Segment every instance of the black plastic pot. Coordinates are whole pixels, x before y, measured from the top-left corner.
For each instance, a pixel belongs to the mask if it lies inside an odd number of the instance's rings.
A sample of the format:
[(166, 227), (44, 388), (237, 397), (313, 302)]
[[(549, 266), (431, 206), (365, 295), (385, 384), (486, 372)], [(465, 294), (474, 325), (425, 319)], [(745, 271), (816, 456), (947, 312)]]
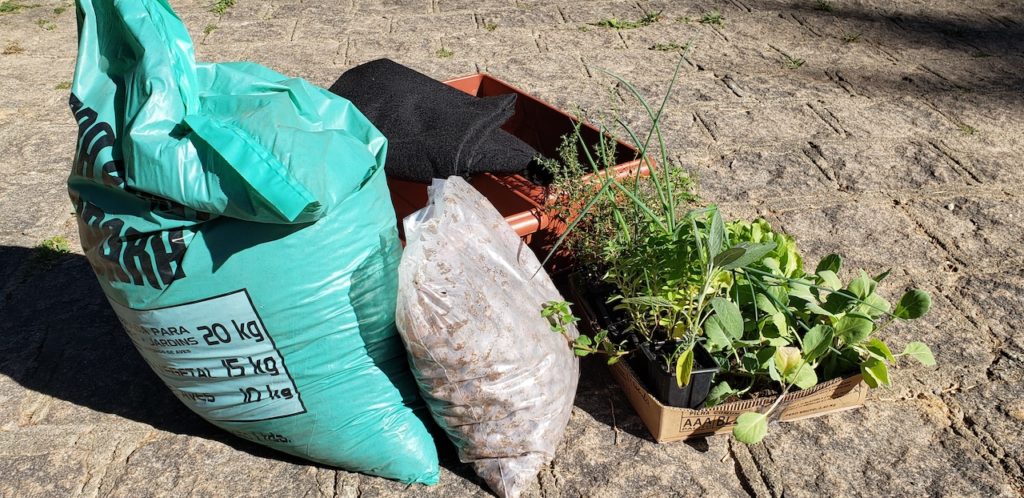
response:
[(678, 385), (674, 369), (670, 371), (664, 359), (675, 351), (675, 344), (662, 344), (642, 343), (639, 348), (641, 354), (637, 355), (637, 362), (643, 365), (641, 375), (646, 374), (646, 386), (658, 399), (663, 405), (682, 408), (700, 408), (708, 396), (714, 376), (719, 370), (718, 366), (701, 345), (694, 348), (694, 367), (691, 373), (689, 383), (683, 386)]
[(607, 303), (608, 299), (615, 290), (614, 286), (601, 282), (588, 282), (586, 277), (579, 272), (569, 275), (570, 295), (577, 307), (576, 311), (580, 312), (584, 331), (591, 335), (595, 334), (600, 330), (607, 330), (609, 340), (616, 343), (625, 343), (625, 347), (630, 350), (635, 350), (639, 345), (640, 341), (636, 333), (628, 331), (629, 320), (625, 313), (615, 310), (613, 306)]

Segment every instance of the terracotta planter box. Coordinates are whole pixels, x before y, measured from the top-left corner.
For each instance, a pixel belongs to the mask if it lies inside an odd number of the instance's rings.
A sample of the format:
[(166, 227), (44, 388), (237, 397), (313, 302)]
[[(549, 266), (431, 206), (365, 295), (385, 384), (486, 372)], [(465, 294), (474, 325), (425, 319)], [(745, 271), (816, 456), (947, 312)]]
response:
[[(548, 187), (537, 185), (520, 175), (478, 174), (469, 182), (489, 199), (515, 230), (543, 258), (544, 249), (552, 244), (566, 227), (546, 214), (544, 207), (552, 195)], [(557, 150), (563, 136), (572, 132), (576, 119), (544, 102), (488, 74), (482, 73), (446, 81), (445, 83), (471, 95), (482, 97), (513, 93), (518, 95), (514, 114), (502, 128), (535, 148), (540, 154), (550, 157), (557, 157)], [(389, 187), (401, 230), (401, 221), (404, 217), (425, 206), (427, 201), (427, 185), (389, 178)], [(607, 137), (617, 144), (617, 157), (616, 176), (624, 177), (637, 174), (638, 167), (642, 175), (647, 174), (647, 168), (640, 165), (635, 148), (619, 140)], [(588, 144), (597, 144), (600, 136), (596, 128), (585, 123), (580, 132)]]

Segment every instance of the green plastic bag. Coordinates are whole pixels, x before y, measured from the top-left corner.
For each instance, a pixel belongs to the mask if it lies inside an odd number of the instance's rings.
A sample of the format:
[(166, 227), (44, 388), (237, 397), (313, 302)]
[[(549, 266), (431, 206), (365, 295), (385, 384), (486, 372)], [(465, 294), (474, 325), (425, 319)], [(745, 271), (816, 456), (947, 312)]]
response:
[(393, 324), (400, 248), (383, 169), (387, 140), (347, 101), (311, 85), (251, 63), (196, 64), (188, 32), (164, 0), (78, 0), (79, 52), (70, 102), (79, 130), (78, 151), (67, 185), (78, 216), (83, 247), (109, 301), (142, 356), (181, 401), (210, 422), (238, 436), (317, 462), (409, 482), (436, 484), (439, 473), (436, 449), (423, 421), (426, 415)]

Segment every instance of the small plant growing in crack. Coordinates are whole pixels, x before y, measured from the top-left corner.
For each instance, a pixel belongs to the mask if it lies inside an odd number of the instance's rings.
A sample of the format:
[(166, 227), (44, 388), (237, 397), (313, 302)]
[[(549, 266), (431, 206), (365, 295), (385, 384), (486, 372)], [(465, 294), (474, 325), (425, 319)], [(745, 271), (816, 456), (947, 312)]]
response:
[(645, 12), (643, 16), (636, 20), (620, 20), (616, 18), (611, 18), (602, 20), (595, 23), (591, 23), (591, 25), (619, 30), (626, 30), (640, 28), (653, 24), (659, 21), (662, 16), (662, 11), (656, 12)]
[(486, 22), (483, 26), (483, 27), (486, 31), (491, 32), (495, 31), (498, 27), (497, 23), (491, 22)]
[(724, 18), (720, 12), (716, 10), (712, 10), (703, 14), (703, 15), (699, 21), (701, 24), (717, 26), (722, 26), (723, 24)]
[(784, 68), (791, 69), (797, 69), (801, 67), (805, 64), (805, 60), (801, 58), (794, 57), (783, 53), (782, 59), (782, 63)]
[(204, 35), (208, 35), (215, 31), (218, 27), (214, 24), (207, 24), (203, 31)]
[(18, 2), (14, 0), (9, 0), (0, 2), (0, 14), (12, 13), (17, 12), (21, 10), (27, 9), (34, 8), (39, 6), (39, 4), (25, 4)]
[(443, 47), (436, 51), (436, 57), (444, 59), (451, 58), (455, 53), (447, 48)]
[(692, 42), (688, 42), (682, 45), (675, 43), (658, 43), (649, 47), (649, 50), (657, 51), (670, 52), (677, 51), (683, 53), (689, 52), (692, 48)]
[(209, 10), (213, 13), (219, 15), (226, 13), (229, 9), (235, 5), (236, 0), (216, 0)]
[(842, 36), (842, 41), (846, 43), (856, 43), (860, 41), (862, 34), (859, 32), (845, 32)]
[(826, 12), (832, 12), (834, 9), (832, 2), (828, 0), (816, 0), (815, 7), (814, 5), (815, 10)]
[(961, 121), (956, 121), (955, 124), (961, 133), (968, 136), (971, 136), (977, 133), (977, 129), (970, 125)]

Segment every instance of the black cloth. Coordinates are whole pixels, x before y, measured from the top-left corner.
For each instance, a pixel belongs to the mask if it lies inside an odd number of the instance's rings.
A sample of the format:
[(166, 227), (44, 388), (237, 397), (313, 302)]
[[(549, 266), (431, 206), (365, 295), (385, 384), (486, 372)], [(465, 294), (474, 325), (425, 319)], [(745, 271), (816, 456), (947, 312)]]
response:
[(524, 170), (537, 153), (532, 147), (500, 128), (514, 113), (516, 94), (477, 98), (388, 59), (379, 59), (347, 70), (330, 88), (331, 92), (352, 102), (389, 140), (385, 169), (388, 174), (402, 179), (428, 183), (434, 178), (446, 178), (452, 175), (468, 176), (480, 172), (512, 173)]

